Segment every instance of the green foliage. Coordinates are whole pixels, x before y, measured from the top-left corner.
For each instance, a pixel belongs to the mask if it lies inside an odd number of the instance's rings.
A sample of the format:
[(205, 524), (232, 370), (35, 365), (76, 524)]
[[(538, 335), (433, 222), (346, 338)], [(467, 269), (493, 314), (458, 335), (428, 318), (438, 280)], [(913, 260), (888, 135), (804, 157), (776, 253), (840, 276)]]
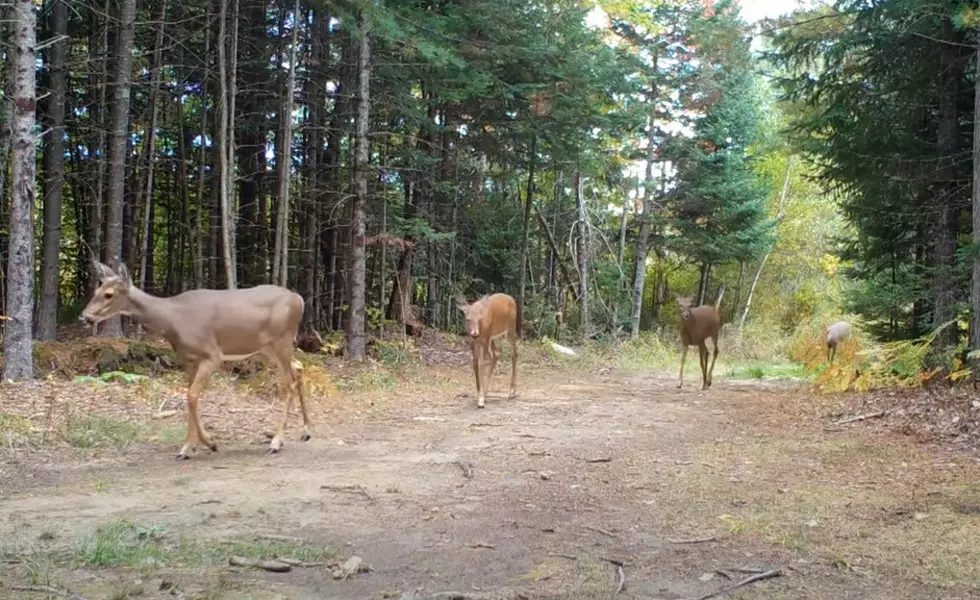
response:
[(88, 376), (77, 376), (72, 379), (72, 383), (92, 383), (100, 385), (104, 385), (113, 381), (117, 381), (128, 384), (135, 383), (147, 380), (148, 376), (133, 373), (129, 373), (121, 371), (111, 371), (100, 374), (98, 377)]

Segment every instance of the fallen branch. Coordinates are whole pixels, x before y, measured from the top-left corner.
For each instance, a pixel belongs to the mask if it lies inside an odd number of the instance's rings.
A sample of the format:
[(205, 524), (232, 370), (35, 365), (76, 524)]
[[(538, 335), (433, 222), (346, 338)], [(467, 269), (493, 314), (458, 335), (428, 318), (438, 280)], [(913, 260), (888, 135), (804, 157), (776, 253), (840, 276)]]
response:
[(716, 598), (757, 582), (781, 576), (783, 571), (780, 569), (772, 569), (749, 577), (733, 585), (700, 597), (698, 600), (708, 600), (712, 598)]
[(571, 560), (578, 560), (578, 557), (575, 555), (560, 553), (548, 552), (548, 556), (568, 559)]
[(491, 544), (481, 543), (476, 543), (468, 545), (469, 548), (476, 549), (495, 549), (495, 546)]
[(616, 535), (606, 530), (596, 527), (585, 525), (584, 528), (604, 535), (612, 538), (616, 538)]
[(835, 425), (840, 425), (872, 419), (876, 418), (880, 418), (886, 415), (888, 411), (887, 410), (883, 410), (875, 413), (864, 414), (834, 422)]
[(265, 560), (253, 559), (237, 556), (231, 556), (228, 563), (233, 566), (243, 567), (258, 568), (266, 571), (275, 572), (288, 572), (292, 570), (292, 566), (284, 562), (276, 560)]
[(625, 582), (625, 576), (624, 571), (622, 566), (617, 566), (617, 568), (619, 579), (618, 585), (614, 595), (620, 594), (623, 589)]
[(474, 468), (472, 463), (460, 461), (462, 460), (458, 460), (455, 464), (460, 467), (465, 478), (472, 479), (474, 475)]
[(335, 563), (325, 563), (323, 562), (309, 563), (296, 559), (279, 557), (275, 560), (294, 567), (305, 568), (314, 568), (326, 566), (335, 566)]
[(672, 539), (668, 540), (669, 543), (674, 544), (695, 544), (711, 542), (717, 541), (717, 536), (708, 536), (708, 537), (685, 539)]
[(612, 457), (597, 457), (595, 458), (587, 458), (581, 459), (587, 463), (608, 463), (612, 461)]
[(339, 486), (333, 485), (321, 485), (319, 489), (341, 493), (351, 493), (361, 495), (369, 501), (373, 502), (374, 498), (366, 491), (362, 485), (358, 484), (354, 485)]

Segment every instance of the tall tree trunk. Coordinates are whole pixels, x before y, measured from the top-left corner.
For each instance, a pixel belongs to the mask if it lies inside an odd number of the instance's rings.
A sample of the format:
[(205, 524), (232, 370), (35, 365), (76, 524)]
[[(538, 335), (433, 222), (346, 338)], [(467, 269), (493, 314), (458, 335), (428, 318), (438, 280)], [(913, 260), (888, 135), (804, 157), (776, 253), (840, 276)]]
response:
[[(759, 281), (761, 274), (773, 248), (769, 248), (760, 263), (756, 271), (748, 291), (744, 308), (739, 322), (738, 329), (740, 333), (744, 327), (749, 311), (755, 289)], [(774, 227), (778, 226), (783, 217), (784, 211), (784, 205), (788, 190), (788, 186), (792, 167), (792, 156), (787, 160), (787, 167), (781, 191)]]
[(146, 143), (146, 175), (144, 193), (145, 204), (141, 226), (141, 245), (139, 273), (139, 287), (150, 293), (154, 293), (152, 273), (148, 272), (152, 269), (153, 254), (152, 233), (154, 206), (154, 175), (156, 160), (156, 130), (159, 118), (159, 91), (163, 59), (164, 25), (166, 20), (167, 0), (159, 0), (160, 4), (159, 8), (158, 23), (154, 44), (153, 63), (151, 70), (151, 83), (149, 99), (150, 120)]
[[(194, 288), (204, 288), (207, 284), (205, 277), (204, 236), (204, 211), (207, 204), (205, 197), (205, 176), (207, 161), (207, 153), (206, 144), (201, 143), (198, 161), (196, 195), (196, 207), (191, 230), (191, 250), (193, 267), (194, 283)], [(203, 76), (200, 91), (200, 137), (202, 141), (207, 138), (208, 128), (208, 99), (207, 95), (208, 83), (211, 75), (209, 58), (211, 33), (206, 31), (205, 35)], [(210, 11), (206, 11), (207, 20), (210, 21)]]
[[(88, 41), (89, 51), (89, 86), (88, 111), (92, 118), (92, 129), (89, 142), (88, 154), (92, 159), (92, 179), (94, 183), (94, 190), (90, 207), (88, 242), (96, 257), (100, 257), (103, 262), (111, 262), (106, 254), (105, 241), (105, 188), (107, 172), (107, 162), (106, 158), (107, 142), (106, 126), (107, 122), (107, 91), (109, 87), (108, 33), (109, 27), (108, 23), (112, 0), (105, 0), (101, 6), (93, 5), (90, 9), (90, 22), (91, 34)], [(97, 283), (91, 261), (86, 261), (86, 272), (90, 274), (88, 278), (88, 293), (93, 293)]]
[(358, 17), (360, 44), (358, 55), (358, 102), (355, 125), (356, 147), (354, 165), (354, 177), (356, 189), (351, 227), (351, 245), (350, 314), (348, 322), (347, 343), (347, 355), (351, 360), (360, 361), (365, 360), (365, 288), (366, 276), (365, 233), (366, 209), (368, 190), (368, 175), (369, 143), (368, 135), (370, 98), (370, 46), (368, 17), (362, 9)]
[[(632, 304), (630, 337), (635, 338), (639, 333), (640, 323), (642, 311), (647, 259), (649, 250), (649, 241), (650, 229), (654, 204), (653, 199), (654, 188), (653, 175), (653, 163), (656, 156), (655, 151), (656, 129), (655, 120), (656, 116), (655, 103), (658, 93), (656, 83), (651, 83), (649, 124), (647, 135), (647, 145), (645, 176), (645, 184), (643, 202), (643, 213), (640, 219), (640, 227), (636, 243), (635, 269)], [(656, 54), (652, 64), (656, 65)]]
[(9, 226), (9, 250), (6, 334), (4, 338), (4, 380), (25, 380), (33, 377), (32, 341), (34, 278), (34, 214), (36, 158), (34, 133), (36, 97), (36, 15), (34, 2), (19, 1), (14, 3), (8, 14), (12, 17), (13, 45), (10, 56), (13, 74), (12, 99), (14, 109), (12, 123), (13, 151), (11, 216)]
[(273, 266), (273, 283), (288, 287), (288, 261), (291, 169), (292, 163), (292, 116), (294, 105), (294, 93), (296, 74), (296, 63), (298, 59), (298, 36), (300, 17), (300, 1), (296, 0), (294, 7), (294, 16), (289, 61), (289, 69), (281, 107), (282, 146), (277, 163), (278, 179), (279, 216), (277, 220)]
[(623, 266), (626, 242), (627, 222), (630, 203), (628, 200), (622, 205), (623, 212), (621, 216), (619, 235), (618, 251), (617, 256), (617, 263), (621, 271)]
[[(10, 100), (11, 92), (9, 84), (9, 68), (6, 61), (0, 61), (0, 91), (4, 92), (0, 96), (0, 223), (9, 223), (9, 210), (8, 179), (10, 160), (11, 138), (11, 124), (13, 116), (13, 108)], [(0, 315), (5, 314), (6, 310), (7, 255), (9, 239), (7, 228), (0, 228)]]
[(589, 275), (589, 231), (584, 199), (584, 182), (580, 171), (575, 176), (579, 235), (577, 253), (579, 277), (580, 332), (583, 337), (588, 337), (590, 324), (588, 279)]
[[(219, 125), (218, 140), (220, 189), (221, 239), (225, 276), (225, 283), (228, 289), (235, 289), (237, 285), (237, 268), (235, 262), (234, 229), (235, 212), (234, 207), (234, 130), (235, 80), (237, 45), (237, 22), (238, 0), (234, 0), (231, 6), (231, 15), (228, 14), (229, 4), (221, 0), (220, 5), (218, 51), (219, 81)], [(229, 26), (232, 31), (230, 45), (228, 39)]]
[(535, 168), (536, 164), (536, 134), (532, 132), (528, 163), (528, 177), (522, 226), (520, 260), (519, 287), (517, 307), (517, 334), (523, 337), (523, 330), (525, 311), (527, 302), (526, 293), (526, 284), (529, 265), (529, 257), (528, 252), (530, 219), (533, 205)]
[[(942, 79), (938, 101), (938, 132), (937, 145), (940, 166), (937, 170), (936, 179), (939, 197), (936, 202), (938, 209), (934, 237), (933, 294), (935, 301), (932, 326), (937, 327), (954, 318), (955, 290), (952, 269), (954, 264), (959, 213), (957, 194), (959, 184), (954, 174), (959, 132), (957, 97), (959, 83), (962, 77), (962, 68), (958, 59), (959, 47), (951, 42), (959, 41), (951, 19), (947, 16), (943, 20), (943, 39), (951, 43), (941, 45), (940, 72)], [(957, 326), (952, 324), (937, 335), (935, 348), (942, 350), (955, 345), (958, 337)]]
[(47, 100), (46, 121), (47, 131), (44, 152), (44, 180), (41, 282), (42, 286), (39, 310), (37, 337), (41, 340), (55, 340), (59, 300), (61, 235), (62, 193), (64, 185), (64, 155), (66, 74), (65, 63), (67, 51), (67, 9), (66, 0), (52, 0), (50, 19), (50, 33), (54, 38), (48, 57), (48, 85), (50, 95)]
[[(559, 287), (557, 283), (557, 270), (561, 258), (558, 253), (556, 244), (549, 244), (547, 278), (547, 283), (548, 299), (551, 306), (556, 309), (558, 305), (558, 293)], [(555, 177), (554, 196), (552, 210), (552, 230), (557, 230), (557, 225), (558, 217), (560, 210), (561, 195), (563, 184), (563, 174), (561, 170), (557, 170)], [(550, 237), (551, 234), (545, 221), (545, 230)]]
[[(973, 132), (973, 165), (972, 198), (972, 241), (975, 246), (980, 246), (980, 32), (977, 36), (974, 64), (975, 74), (974, 109)], [(980, 350), (980, 254), (974, 254), (972, 262), (972, 270), (970, 304), (971, 308), (969, 339), (969, 346), (972, 351)], [(976, 368), (980, 361), (980, 356), (972, 360), (975, 375), (977, 372)]]
[[(120, 20), (119, 33), (116, 46), (115, 75), (113, 79), (113, 99), (111, 108), (108, 151), (106, 257), (117, 264), (122, 260), (123, 242), (123, 214), (125, 194), (127, 149), (132, 70), (132, 58), (134, 46), (136, 7), (134, 0), (120, 0)], [(123, 334), (119, 315), (106, 321), (105, 334), (111, 336), (120, 338)]]

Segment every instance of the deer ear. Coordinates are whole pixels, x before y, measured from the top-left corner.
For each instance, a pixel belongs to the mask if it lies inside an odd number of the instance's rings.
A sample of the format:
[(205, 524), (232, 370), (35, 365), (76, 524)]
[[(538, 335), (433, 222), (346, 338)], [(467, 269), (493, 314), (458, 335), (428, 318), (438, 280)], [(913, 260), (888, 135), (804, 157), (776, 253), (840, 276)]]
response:
[(103, 282), (109, 279), (116, 277), (116, 273), (108, 266), (93, 258), (92, 262), (95, 273), (99, 280)]
[(469, 303), (466, 300), (461, 294), (457, 294), (455, 298), (456, 304), (459, 309), (463, 312), (466, 312), (469, 307)]
[(130, 287), (131, 283), (131, 277), (125, 264), (120, 262), (118, 267), (117, 274), (124, 287), (126, 288)]

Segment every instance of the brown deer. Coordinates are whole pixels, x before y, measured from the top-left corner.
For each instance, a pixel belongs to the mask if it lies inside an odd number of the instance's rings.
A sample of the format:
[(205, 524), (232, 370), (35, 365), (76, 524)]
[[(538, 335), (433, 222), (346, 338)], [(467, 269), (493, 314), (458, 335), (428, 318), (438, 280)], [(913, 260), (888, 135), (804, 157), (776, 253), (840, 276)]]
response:
[(281, 391), (285, 396), (285, 408), (282, 420), (270, 443), (269, 454), (280, 451), (294, 395), (298, 399), (305, 425), (301, 441), (311, 440), (310, 421), (305, 401), (301, 374), (302, 364), (293, 360), (293, 343), (298, 333), (305, 304), (301, 296), (283, 287), (266, 285), (230, 290), (194, 289), (169, 298), (155, 297), (135, 287), (125, 265), (120, 263), (117, 272), (99, 261), (93, 261), (100, 283), (80, 319), (93, 325), (119, 314), (129, 315), (164, 337), (183, 360), (188, 380), (187, 407), (187, 430), (185, 443), (175, 458), (182, 460), (200, 444), (216, 453), (217, 447), (205, 433), (200, 417), (199, 400), (213, 373), (226, 361), (242, 360), (260, 353), (277, 364), (280, 373)]
[(829, 364), (832, 364), (836, 353), (837, 346), (849, 336), (851, 329), (850, 323), (843, 321), (837, 321), (828, 327), (827, 336), (826, 340)]
[[(720, 305), (726, 287), (722, 285), (714, 306), (706, 305), (694, 306), (693, 298), (675, 295), (680, 308), (680, 329), (682, 348), (679, 382), (677, 387), (681, 388), (683, 384), (683, 373), (688, 347), (694, 345), (698, 346), (703, 385), (702, 390), (708, 389), (712, 382), (713, 367), (719, 352), (718, 345), (718, 339), (721, 321)], [(710, 337), (712, 341), (713, 351), (710, 367), (708, 365), (708, 350), (705, 342)]]
[[(456, 299), (457, 306), (465, 315), (466, 325), (472, 353), (472, 362), (477, 386), (477, 408), (484, 408), (486, 393), (491, 387), (495, 367), (499, 356), (495, 340), (506, 333), (510, 346), (512, 369), (509, 398), (516, 398), (517, 360), (517, 304), (512, 296), (502, 293), (494, 293), (470, 304), (459, 294)], [(489, 367), (486, 378), (483, 375), (484, 367), (489, 358)]]

